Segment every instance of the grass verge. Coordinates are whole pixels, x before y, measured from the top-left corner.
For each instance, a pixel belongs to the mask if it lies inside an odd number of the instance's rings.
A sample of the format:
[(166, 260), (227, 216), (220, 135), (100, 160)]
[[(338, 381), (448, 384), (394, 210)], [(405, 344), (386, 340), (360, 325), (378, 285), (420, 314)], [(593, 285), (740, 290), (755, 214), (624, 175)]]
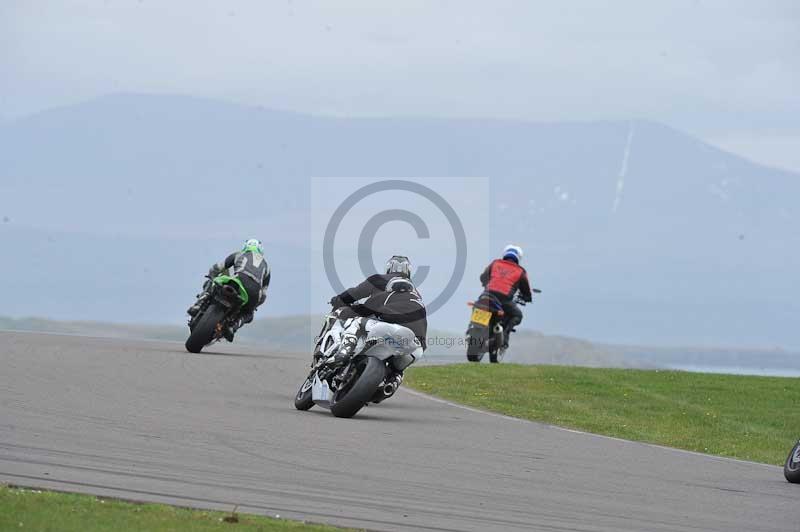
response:
[(711, 454), (779, 465), (783, 463), (789, 450), (800, 434), (800, 378), (784, 378), (707, 374), (671, 371), (607, 369), (555, 366), (461, 364), (442, 366), (415, 367), (406, 372), (408, 385), (420, 391), (460, 403), (512, 416), (626, 439), (653, 443)]
[(308, 531), (313, 532), (339, 532), (344, 529), (251, 515), (189, 509), (159, 504), (141, 504), (92, 496), (0, 486), (0, 531), (27, 530), (61, 532), (151, 531), (156, 532), (178, 531), (209, 532), (225, 531), (248, 532)]

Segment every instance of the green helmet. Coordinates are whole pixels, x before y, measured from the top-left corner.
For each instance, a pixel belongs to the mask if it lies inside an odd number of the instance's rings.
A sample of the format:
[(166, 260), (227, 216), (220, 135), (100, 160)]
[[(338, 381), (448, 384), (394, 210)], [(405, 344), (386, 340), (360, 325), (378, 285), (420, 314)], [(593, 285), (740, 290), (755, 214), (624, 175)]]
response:
[(264, 251), (262, 242), (257, 239), (248, 239), (245, 243), (242, 249), (242, 252), (253, 252), (258, 254), (263, 255)]

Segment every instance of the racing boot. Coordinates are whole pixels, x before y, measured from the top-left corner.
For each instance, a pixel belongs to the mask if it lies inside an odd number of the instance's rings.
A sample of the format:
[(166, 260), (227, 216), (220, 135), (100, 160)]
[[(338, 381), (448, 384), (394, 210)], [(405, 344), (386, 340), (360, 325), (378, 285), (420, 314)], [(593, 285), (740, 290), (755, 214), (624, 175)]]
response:
[(508, 349), (509, 345), (510, 336), (512, 332), (516, 332), (516, 328), (521, 322), (521, 320), (515, 317), (507, 317), (503, 324), (504, 336), (504, 342), (503, 349)]
[(201, 308), (203, 301), (207, 298), (208, 294), (204, 292), (205, 293), (198, 294), (196, 302), (191, 306), (187, 310), (187, 314), (192, 317), (195, 317), (199, 312)]
[(209, 297), (209, 294), (211, 286), (211, 281), (207, 279), (203, 286), (203, 291), (196, 295), (196, 302), (191, 306), (187, 309), (187, 313), (192, 317), (196, 316), (200, 310), (204, 300)]
[(504, 330), (504, 338), (503, 349), (508, 349), (509, 346), (510, 336), (512, 332), (516, 332), (516, 328), (512, 327), (512, 328)]
[(357, 342), (357, 337), (351, 333), (343, 335), (340, 347), (336, 354), (331, 357), (332, 358), (331, 362), (335, 365), (343, 365), (347, 364), (355, 353)]
[(222, 331), (223, 337), (229, 342), (233, 342), (235, 333), (238, 328), (239, 327), (235, 327), (235, 324), (229, 324), (224, 327)]
[(223, 329), (223, 334), (224, 338), (230, 342), (233, 342), (234, 336), (237, 331), (244, 325), (249, 323), (253, 321), (254, 316), (253, 312), (245, 312), (232, 320), (230, 324)]
[(246, 311), (241, 314), (236, 330), (237, 329), (244, 325), (252, 322), (255, 314), (251, 311)]

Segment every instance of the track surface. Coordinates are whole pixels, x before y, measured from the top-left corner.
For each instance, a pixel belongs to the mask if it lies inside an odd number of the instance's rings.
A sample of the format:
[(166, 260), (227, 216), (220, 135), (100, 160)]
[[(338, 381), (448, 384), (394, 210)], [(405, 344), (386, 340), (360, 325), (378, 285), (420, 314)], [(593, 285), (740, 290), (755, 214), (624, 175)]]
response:
[(317, 408), (305, 413), (293, 410), (293, 395), (305, 375), (307, 357), (226, 346), (198, 356), (185, 353), (180, 344), (0, 332), (0, 482), (228, 510), (238, 503), (242, 511), (380, 530), (692, 531), (800, 531), (800, 487), (785, 483), (780, 468), (732, 461), (577, 433), (465, 409), (403, 391), (384, 405), (369, 407), (352, 420), (337, 419)]

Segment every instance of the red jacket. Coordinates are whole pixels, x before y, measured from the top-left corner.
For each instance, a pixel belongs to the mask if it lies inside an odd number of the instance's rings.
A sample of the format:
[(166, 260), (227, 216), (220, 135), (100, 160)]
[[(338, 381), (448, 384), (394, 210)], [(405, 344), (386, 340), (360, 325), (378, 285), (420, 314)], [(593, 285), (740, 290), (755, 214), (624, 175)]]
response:
[(490, 264), (481, 275), (480, 278), (482, 284), (486, 290), (499, 294), (509, 299), (513, 298), (518, 289), (522, 299), (528, 302), (532, 301), (532, 295), (529, 280), (525, 269), (513, 261), (502, 259), (497, 259)]

